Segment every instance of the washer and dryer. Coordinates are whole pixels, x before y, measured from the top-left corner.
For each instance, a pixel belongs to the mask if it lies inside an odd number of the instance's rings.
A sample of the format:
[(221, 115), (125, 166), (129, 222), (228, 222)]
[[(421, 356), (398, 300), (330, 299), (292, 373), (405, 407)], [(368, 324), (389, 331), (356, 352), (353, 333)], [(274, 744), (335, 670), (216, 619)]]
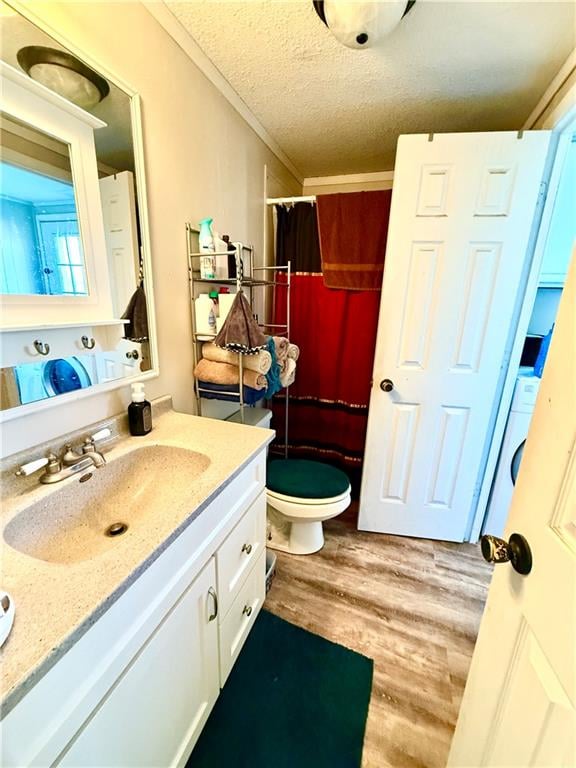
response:
[(540, 378), (534, 375), (533, 368), (521, 368), (517, 378), (492, 489), (482, 533), (502, 537), (507, 519), (514, 487), (540, 384)]
[(22, 364), (14, 367), (21, 404), (26, 404), (64, 393), (84, 388), (94, 383), (94, 377), (90, 375), (85, 366), (77, 356), (63, 359), (56, 359), (43, 362)]

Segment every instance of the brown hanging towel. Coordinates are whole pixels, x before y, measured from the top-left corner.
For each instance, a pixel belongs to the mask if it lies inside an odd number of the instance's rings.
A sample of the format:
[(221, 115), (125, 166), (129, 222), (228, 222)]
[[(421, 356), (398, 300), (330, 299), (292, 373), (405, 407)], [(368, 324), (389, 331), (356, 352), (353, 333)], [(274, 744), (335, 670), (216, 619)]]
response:
[(214, 340), (216, 346), (242, 354), (254, 355), (267, 346), (267, 339), (254, 318), (250, 305), (242, 291), (238, 291), (222, 328)]
[(323, 276), (325, 287), (353, 290), (381, 290), (392, 190), (322, 195), (317, 197), (317, 213)]

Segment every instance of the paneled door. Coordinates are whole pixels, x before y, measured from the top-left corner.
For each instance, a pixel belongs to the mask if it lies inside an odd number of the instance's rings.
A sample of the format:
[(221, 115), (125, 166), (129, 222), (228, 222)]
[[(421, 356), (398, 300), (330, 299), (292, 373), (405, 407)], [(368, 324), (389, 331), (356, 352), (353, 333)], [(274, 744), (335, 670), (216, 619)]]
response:
[(358, 525), (363, 530), (456, 541), (464, 541), (474, 511), (484, 452), (490, 438), (492, 417), (509, 346), (515, 310), (523, 296), (523, 280), (529, 267), (533, 221), (542, 197), (541, 190), (550, 132), (524, 132), (505, 132), (403, 136), (399, 138), (374, 368)]
[(576, 258), (573, 258), (530, 428), (504, 537), (517, 532), (526, 538), (532, 554), (532, 570), (526, 576), (517, 573), (509, 562), (496, 565), (465, 691), (448, 764), (454, 768), (490, 766), (572, 768), (576, 765), (576, 365)]

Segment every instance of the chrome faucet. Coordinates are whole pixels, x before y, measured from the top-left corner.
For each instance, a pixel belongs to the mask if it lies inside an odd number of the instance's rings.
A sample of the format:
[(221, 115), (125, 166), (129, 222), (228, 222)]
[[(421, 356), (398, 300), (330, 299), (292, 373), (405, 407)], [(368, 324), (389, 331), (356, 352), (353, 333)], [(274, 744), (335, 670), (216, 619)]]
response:
[(38, 478), (42, 484), (50, 484), (58, 482), (74, 474), (84, 471), (90, 467), (101, 468), (107, 462), (103, 454), (96, 450), (96, 441), (110, 436), (110, 430), (106, 428), (85, 439), (81, 453), (76, 453), (70, 444), (66, 444), (62, 458), (51, 452), (44, 458), (30, 462), (20, 467), (15, 474), (19, 476), (27, 476), (44, 467), (46, 471)]

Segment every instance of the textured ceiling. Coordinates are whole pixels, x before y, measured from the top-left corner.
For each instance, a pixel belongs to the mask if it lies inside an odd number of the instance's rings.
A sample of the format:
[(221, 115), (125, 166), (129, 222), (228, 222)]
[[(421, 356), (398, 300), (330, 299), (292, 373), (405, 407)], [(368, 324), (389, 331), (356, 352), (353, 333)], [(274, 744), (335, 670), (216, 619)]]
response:
[(349, 50), (337, 42), (315, 14), (311, 0), (250, 0), (246, 2), (203, 0), (176, 2), (166, 0), (167, 5), (305, 177), (389, 170), (393, 168), (397, 137), (402, 133), (519, 129), (575, 45), (575, 5), (571, 2), (435, 2), (419, 0), (406, 18), (379, 49)]

